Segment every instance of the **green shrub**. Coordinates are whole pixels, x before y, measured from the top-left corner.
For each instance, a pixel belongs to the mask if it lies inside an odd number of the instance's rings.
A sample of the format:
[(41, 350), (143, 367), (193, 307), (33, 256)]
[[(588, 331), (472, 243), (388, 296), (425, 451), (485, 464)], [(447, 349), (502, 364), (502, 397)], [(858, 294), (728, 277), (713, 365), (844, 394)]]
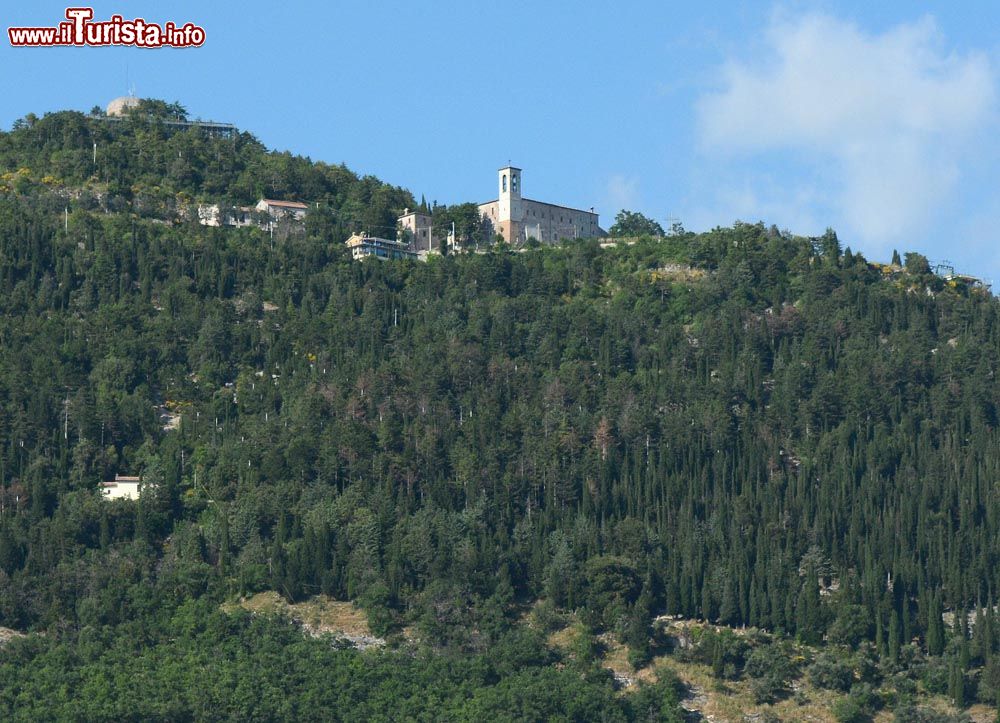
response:
[(932, 693), (937, 694), (944, 694), (948, 691), (949, 685), (949, 668), (947, 663), (942, 659), (938, 657), (931, 657), (927, 659), (922, 668), (921, 675), (921, 680), (927, 690)]
[(773, 643), (760, 646), (754, 649), (748, 657), (745, 666), (745, 671), (751, 678), (759, 678), (767, 676), (777, 677), (783, 680), (788, 680), (797, 673), (797, 665), (793, 662), (788, 644)]
[(854, 678), (852, 666), (833, 651), (826, 651), (820, 655), (807, 671), (810, 682), (817, 687), (830, 690), (845, 692), (850, 689)]
[(546, 599), (538, 603), (534, 608), (531, 615), (533, 625), (543, 632), (551, 632), (556, 630), (563, 625), (564, 619), (551, 600)]
[(861, 605), (845, 605), (840, 608), (834, 621), (828, 631), (828, 638), (830, 642), (856, 647), (863, 640), (870, 637), (872, 625), (871, 614)]
[(797, 673), (797, 667), (793, 661), (786, 645), (778, 644), (766, 644), (754, 649), (747, 659), (744, 672), (752, 678), (751, 691), (757, 703), (773, 702), (785, 694), (787, 684)]
[(836, 720), (840, 723), (865, 723), (869, 721), (869, 717), (858, 700), (851, 696), (847, 696), (836, 701), (832, 707), (832, 712)]
[(755, 703), (759, 704), (772, 703), (776, 702), (785, 691), (783, 682), (771, 677), (763, 677), (752, 681), (750, 685), (750, 690)]

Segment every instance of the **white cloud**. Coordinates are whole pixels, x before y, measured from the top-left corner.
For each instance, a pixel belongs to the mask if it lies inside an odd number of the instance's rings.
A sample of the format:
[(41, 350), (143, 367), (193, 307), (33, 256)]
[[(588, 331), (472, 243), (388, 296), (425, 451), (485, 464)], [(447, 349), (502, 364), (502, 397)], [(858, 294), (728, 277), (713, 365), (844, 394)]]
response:
[[(758, 175), (751, 181), (745, 178), (721, 184), (716, 180), (711, 184), (712, 201), (711, 208), (703, 204), (686, 209), (684, 223), (693, 230), (701, 230), (738, 221), (753, 223), (761, 221), (803, 234), (819, 234), (828, 226), (817, 216), (816, 208), (823, 205), (822, 199), (816, 198), (811, 188), (804, 184), (799, 184), (794, 188), (787, 188), (765, 175)], [(704, 179), (700, 184), (703, 189), (709, 187)]]
[[(994, 114), (996, 87), (995, 73), (984, 53), (947, 53), (932, 18), (899, 25), (880, 35), (866, 34), (855, 25), (826, 15), (810, 15), (794, 19), (774, 19), (765, 36), (766, 57), (747, 62), (732, 60), (721, 69), (721, 90), (701, 96), (697, 108), (701, 148), (710, 154), (726, 156), (776, 156), (785, 160), (788, 180), (782, 189), (767, 189), (785, 198), (761, 198), (757, 211), (789, 205), (795, 217), (810, 218), (820, 210), (834, 215), (823, 224), (841, 227), (880, 248), (919, 229), (952, 194), (960, 178), (963, 163)], [(812, 189), (802, 189), (801, 183), (815, 184)], [(766, 219), (782, 225), (783, 219)]]
[(639, 200), (639, 195), (638, 191), (639, 181), (637, 177), (630, 177), (620, 174), (615, 174), (610, 177), (606, 185), (605, 194), (606, 207), (611, 210), (612, 215), (623, 209), (628, 210), (635, 210)]

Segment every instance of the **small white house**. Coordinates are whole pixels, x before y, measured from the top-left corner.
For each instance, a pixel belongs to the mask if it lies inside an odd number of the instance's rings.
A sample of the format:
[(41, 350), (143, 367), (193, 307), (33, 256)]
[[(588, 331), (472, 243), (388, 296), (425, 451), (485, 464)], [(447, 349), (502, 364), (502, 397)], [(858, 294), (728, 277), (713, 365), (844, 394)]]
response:
[(139, 498), (141, 481), (139, 476), (125, 476), (116, 474), (115, 480), (102, 483), (101, 488), (102, 494), (109, 499), (126, 499), (135, 500)]

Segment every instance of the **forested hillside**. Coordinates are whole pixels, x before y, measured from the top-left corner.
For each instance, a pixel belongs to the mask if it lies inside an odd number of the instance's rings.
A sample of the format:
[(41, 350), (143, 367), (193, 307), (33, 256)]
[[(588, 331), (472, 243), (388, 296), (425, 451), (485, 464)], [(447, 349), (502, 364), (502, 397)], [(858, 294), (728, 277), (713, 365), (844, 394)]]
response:
[[(877, 266), (841, 247), (834, 233), (807, 240), (759, 224), (653, 238), (609, 248), (583, 241), (517, 253), (502, 249), (417, 262), (350, 262), (341, 241), (358, 224), (380, 225), (413, 200), (409, 193), (335, 167), (268, 152), (247, 133), (226, 141), (168, 131), (147, 116), (135, 116), (112, 137), (101, 121), (66, 112), (23, 123), (0, 139), (0, 466), (0, 626), (45, 634), (9, 642), (0, 653), (0, 711), (72, 711), (82, 695), (97, 702), (83, 717), (297, 717), (314, 704), (345, 712), (365, 698), (377, 717), (410, 700), (410, 716), (491, 716), (631, 719), (677, 715), (675, 680), (622, 697), (577, 651), (564, 661), (520, 621), (531, 605), (627, 643), (637, 668), (661, 651), (651, 622), (662, 613), (763, 630), (778, 640), (826, 647), (855, 666), (864, 650), (877, 673), (850, 670), (856, 684), (895, 691), (858, 704), (862, 716), (925, 692), (947, 693), (957, 703), (992, 702), (1000, 688), (1000, 629), (994, 610), (1000, 588), (999, 304), (990, 294), (936, 277), (916, 253), (901, 267)], [(413, 628), (423, 659), (341, 650), (297, 635), (287, 623), (219, 612), (220, 602), (272, 589), (294, 602), (319, 594), (359, 603), (380, 636)], [(258, 229), (208, 229), (163, 212), (180, 197), (253, 201), (259, 193), (321, 202), (302, 234), (272, 245)], [(722, 678), (753, 674), (752, 655), (715, 642), (702, 650)], [(116, 474), (141, 474), (147, 486), (138, 502), (102, 500), (98, 485)], [(190, 670), (247, 681), (247, 699), (225, 699), (226, 685), (198, 699)], [(131, 699), (118, 678), (129, 667), (148, 679), (158, 695)], [(105, 166), (90, 168), (94, 138), (106, 149)], [(558, 688), (567, 700), (530, 712)]]
[(359, 177), (344, 166), (319, 163), (288, 153), (269, 152), (251, 133), (242, 132), (229, 139), (215, 137), (196, 127), (178, 129), (166, 123), (189, 119), (183, 106), (144, 99), (137, 110), (122, 118), (105, 118), (97, 109), (88, 116), (75, 112), (59, 112), (38, 118), (30, 114), (16, 123), (10, 133), (0, 133), (0, 193), (22, 195), (54, 190), (50, 205), (62, 212), (68, 198), (74, 208), (122, 213), (168, 221), (183, 217), (196, 202), (250, 204), (263, 197), (310, 202), (315, 208), (309, 219), (314, 232), (343, 240), (359, 228), (382, 234), (394, 230), (398, 211), (416, 205), (410, 192), (383, 183), (372, 176)]

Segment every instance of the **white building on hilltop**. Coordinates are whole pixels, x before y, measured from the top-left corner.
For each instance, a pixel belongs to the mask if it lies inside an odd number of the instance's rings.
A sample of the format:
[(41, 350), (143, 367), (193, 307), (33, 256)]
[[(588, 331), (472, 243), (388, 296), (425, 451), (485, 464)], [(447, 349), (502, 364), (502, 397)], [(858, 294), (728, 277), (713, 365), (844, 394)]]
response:
[(521, 192), (521, 169), (511, 166), (500, 168), (498, 174), (499, 196), (497, 200), (479, 204), (479, 210), (483, 218), (492, 228), (492, 233), (501, 235), (506, 242), (516, 245), (522, 244), (532, 237), (542, 243), (553, 243), (563, 239), (590, 238), (607, 236), (607, 232), (599, 226), (599, 216), (592, 208), (588, 211), (522, 198)]

